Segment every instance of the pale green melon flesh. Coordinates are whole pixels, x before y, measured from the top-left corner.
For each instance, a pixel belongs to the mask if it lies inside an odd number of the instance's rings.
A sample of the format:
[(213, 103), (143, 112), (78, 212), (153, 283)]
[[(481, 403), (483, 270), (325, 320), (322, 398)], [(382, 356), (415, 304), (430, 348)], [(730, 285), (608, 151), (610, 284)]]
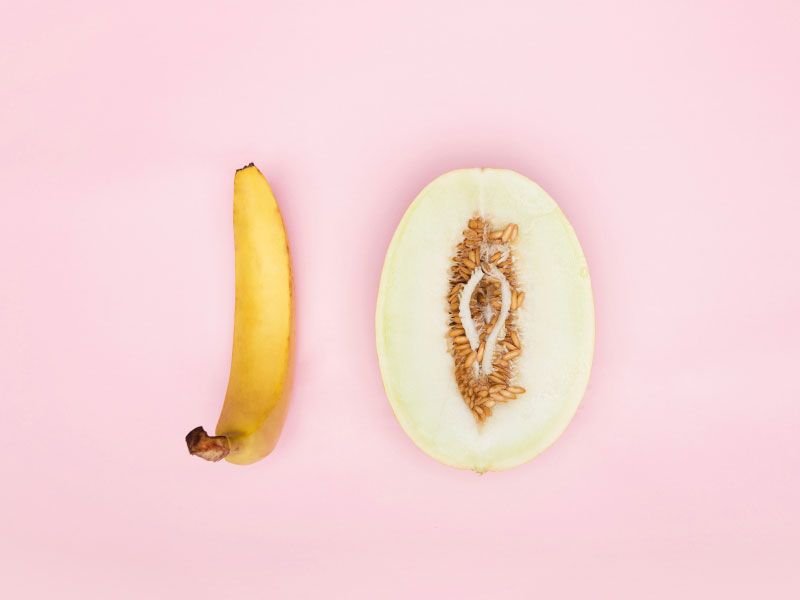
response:
[[(591, 287), (586, 261), (572, 227), (553, 200), (536, 184), (514, 171), (495, 169), (465, 169), (444, 174), (426, 187), (407, 210), (388, 248), (380, 285), (376, 317), (377, 348), (384, 385), (393, 410), (404, 430), (421, 449), (444, 464), (477, 471), (502, 470), (527, 462), (547, 447), (561, 434), (576, 411), (588, 381), (594, 345), (594, 315)], [(521, 289), (526, 292), (526, 300), (515, 316), (524, 351), (517, 361), (518, 373), (513, 383), (528, 391), (508, 404), (497, 405), (485, 423), (478, 424), (457, 389), (447, 339), (448, 267), (468, 221), (477, 214), (497, 224), (518, 223), (519, 235), (515, 245), (515, 268)]]

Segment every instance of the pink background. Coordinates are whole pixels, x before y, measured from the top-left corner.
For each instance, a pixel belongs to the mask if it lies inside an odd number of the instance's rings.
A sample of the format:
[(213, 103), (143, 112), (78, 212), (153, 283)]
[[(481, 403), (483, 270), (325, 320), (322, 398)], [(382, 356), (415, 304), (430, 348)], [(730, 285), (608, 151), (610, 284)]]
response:
[[(800, 266), (800, 115), (800, 3), (787, 1), (439, 2), (394, 2), (129, 3), (18, 3), (4, 8), (0, 34), (0, 392), (2, 399), (0, 586), (7, 597), (160, 598), (306, 598), (605, 597), (613, 598), (738, 597), (797, 598), (800, 593)], [(417, 450), (395, 422), (382, 390), (374, 348), (373, 314), (383, 255), (399, 217), (422, 186), (447, 169), (478, 165), (512, 167), (538, 181), (560, 202), (584, 245), (596, 293), (597, 343), (594, 370), (585, 400), (565, 436), (535, 461), (510, 472), (480, 476), (443, 467)], [(298, 314), (296, 372), (292, 410), (276, 453), (253, 467), (204, 463), (187, 455), (182, 436), (197, 424), (213, 427), (226, 385), (233, 311), (232, 171), (251, 160), (268, 175), (282, 204), (293, 250)]]

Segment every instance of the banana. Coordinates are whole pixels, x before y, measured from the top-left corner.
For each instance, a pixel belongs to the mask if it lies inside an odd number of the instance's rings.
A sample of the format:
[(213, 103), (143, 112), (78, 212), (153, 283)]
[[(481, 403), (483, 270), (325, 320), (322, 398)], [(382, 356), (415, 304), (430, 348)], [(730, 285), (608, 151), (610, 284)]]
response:
[(232, 358), (227, 392), (214, 436), (208, 436), (202, 427), (195, 428), (185, 437), (190, 454), (215, 462), (225, 458), (230, 462), (243, 465), (258, 461), (270, 453), (277, 443), (287, 411), (292, 321), (293, 316), (291, 266), (284, 224), (276, 201), (268, 182), (252, 163), (235, 173), (233, 214), (235, 255), (235, 308)]

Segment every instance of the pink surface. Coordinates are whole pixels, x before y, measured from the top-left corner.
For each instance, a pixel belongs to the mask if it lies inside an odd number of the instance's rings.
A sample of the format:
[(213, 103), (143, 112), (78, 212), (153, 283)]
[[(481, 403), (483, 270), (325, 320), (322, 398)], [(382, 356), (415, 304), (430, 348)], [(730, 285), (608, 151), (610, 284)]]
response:
[[(2, 400), (0, 583), (3, 597), (44, 598), (291, 598), (798, 597), (800, 536), (800, 246), (797, 241), (800, 179), (800, 5), (796, 2), (406, 2), (181, 4), (20, 2), (5, 8), (0, 30), (0, 393)], [(591, 383), (576, 419), (558, 443), (533, 462), (510, 472), (480, 476), (443, 467), (419, 452), (396, 424), (383, 393), (374, 350), (373, 314), (383, 254), (402, 212), (424, 184), (449, 168), (478, 165), (512, 167), (538, 181), (556, 198), (574, 225), (589, 261), (596, 296), (597, 348)], [(182, 436), (194, 425), (213, 427), (226, 384), (231, 340), (233, 297), (231, 195), (233, 170), (252, 160), (268, 175), (281, 202), (292, 245), (298, 310), (296, 372), (292, 411), (276, 453), (253, 467), (204, 463), (187, 455)]]

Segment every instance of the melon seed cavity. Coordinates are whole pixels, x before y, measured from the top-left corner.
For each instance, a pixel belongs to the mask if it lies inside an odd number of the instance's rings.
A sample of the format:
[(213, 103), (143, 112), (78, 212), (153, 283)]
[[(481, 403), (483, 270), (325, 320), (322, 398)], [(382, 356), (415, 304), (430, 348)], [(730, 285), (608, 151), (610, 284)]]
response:
[(454, 361), (456, 382), (462, 397), (478, 422), (483, 422), (490, 416), (495, 405), (513, 400), (526, 391), (523, 387), (513, 385), (515, 360), (521, 355), (523, 348), (516, 327), (516, 312), (521, 306), (526, 294), (518, 288), (514, 265), (513, 246), (520, 231), (516, 224), (509, 224), (501, 229), (492, 229), (491, 224), (478, 215), (469, 220), (452, 261), (449, 294), (447, 299), (449, 320), (449, 347)]

